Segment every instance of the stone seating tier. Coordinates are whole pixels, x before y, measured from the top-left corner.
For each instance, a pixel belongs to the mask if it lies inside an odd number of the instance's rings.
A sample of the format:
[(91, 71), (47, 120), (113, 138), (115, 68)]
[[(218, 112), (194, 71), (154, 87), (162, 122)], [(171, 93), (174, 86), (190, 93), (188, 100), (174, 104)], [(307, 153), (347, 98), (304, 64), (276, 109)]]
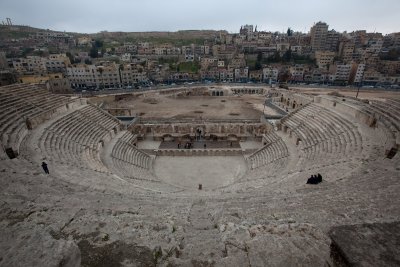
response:
[[(248, 160), (251, 169), (255, 169), (260, 167), (264, 167), (274, 162), (275, 161), (279, 160), (288, 156), (288, 150), (285, 144), (280, 137), (273, 132), (263, 135), (263, 139), (268, 142), (267, 144), (260, 149), (249, 156), (247, 160)], [(268, 166), (270, 172), (273, 166)]]
[(114, 129), (119, 127), (118, 123), (109, 115), (92, 106), (85, 106), (57, 120), (47, 127), (39, 139), (39, 147), (46, 158), (55, 160), (59, 163), (64, 164), (76, 165), (85, 168), (89, 168), (101, 172), (109, 172), (102, 162), (99, 154), (105, 141), (110, 140), (114, 134)]
[(0, 129), (1, 141), (4, 146), (8, 148), (12, 147), (14, 151), (18, 151), (21, 142), (28, 132), (26, 124), (26, 120), (40, 114), (45, 111), (57, 109), (59, 107), (70, 102), (70, 99), (65, 97), (53, 95), (47, 92), (48, 91), (35, 85), (17, 84), (8, 86), (0, 87)]

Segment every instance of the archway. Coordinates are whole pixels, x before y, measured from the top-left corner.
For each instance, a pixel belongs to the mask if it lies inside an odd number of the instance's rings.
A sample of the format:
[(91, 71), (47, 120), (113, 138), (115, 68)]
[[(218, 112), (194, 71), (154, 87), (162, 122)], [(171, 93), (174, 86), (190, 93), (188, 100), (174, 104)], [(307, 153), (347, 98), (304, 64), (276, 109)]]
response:
[(162, 138), (164, 142), (173, 141), (173, 138), (170, 134), (166, 134), (162, 136)]

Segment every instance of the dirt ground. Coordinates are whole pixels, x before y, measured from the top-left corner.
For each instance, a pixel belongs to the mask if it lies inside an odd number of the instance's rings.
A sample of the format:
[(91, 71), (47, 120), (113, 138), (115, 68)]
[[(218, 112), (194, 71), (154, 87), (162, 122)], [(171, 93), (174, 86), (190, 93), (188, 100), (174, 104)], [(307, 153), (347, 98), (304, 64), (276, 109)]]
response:
[(260, 95), (234, 96), (215, 97), (207, 96), (193, 96), (181, 98), (156, 94), (148, 94), (135, 99), (119, 101), (117, 107), (127, 107), (131, 108), (133, 112), (144, 118), (191, 119), (189, 118), (225, 119), (259, 119), (262, 112), (262, 104), (265, 97)]
[[(332, 92), (337, 92), (345, 96), (355, 97), (357, 93), (357, 89), (355, 88), (332, 89), (330, 88), (303, 88), (293, 87), (289, 89), (291, 89), (303, 93), (314, 95), (325, 95)], [(400, 100), (400, 91), (398, 92), (393, 91), (373, 90), (366, 90), (361, 89), (359, 93), (358, 98), (365, 99), (370, 99), (370, 100), (382, 98), (399, 98)]]
[[(210, 119), (259, 119), (263, 112), (268, 115), (278, 115), (275, 111), (263, 105), (265, 98), (263, 95), (248, 95), (215, 97), (211, 96), (198, 96), (178, 97), (173, 94), (169, 95), (161, 95), (157, 92), (148, 92), (143, 94), (133, 96), (127, 99), (118, 101), (114, 101), (113, 97), (93, 99), (96, 101), (105, 101), (106, 107), (113, 108), (121, 107), (131, 109), (133, 114), (137, 114), (143, 118), (162, 119), (201, 119), (205, 118)], [(357, 93), (357, 88), (349, 88), (337, 89), (328, 87), (324, 88), (290, 87), (291, 91), (313, 95), (322, 95), (337, 92), (345, 96), (355, 97)], [(361, 89), (359, 93), (358, 97), (362, 99), (400, 98), (400, 92), (376, 90), (369, 90)]]

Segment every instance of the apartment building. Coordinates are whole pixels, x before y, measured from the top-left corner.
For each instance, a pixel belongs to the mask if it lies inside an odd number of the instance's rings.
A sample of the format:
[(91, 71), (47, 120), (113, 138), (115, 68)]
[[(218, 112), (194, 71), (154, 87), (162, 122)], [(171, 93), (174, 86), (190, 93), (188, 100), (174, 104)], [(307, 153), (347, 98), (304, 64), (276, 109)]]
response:
[(263, 81), (265, 82), (272, 83), (276, 83), (278, 79), (279, 70), (277, 68), (270, 66), (263, 68)]
[(249, 75), (249, 71), (248, 67), (244, 67), (246, 68), (240, 68), (234, 69), (234, 78), (235, 82), (244, 82), (248, 81)]
[(28, 56), (25, 58), (20, 58), (13, 60), (12, 65), (13, 63), (13, 67), (18, 73), (23, 74), (43, 74), (47, 73), (47, 70), (44, 58), (37, 56)]
[(147, 74), (144, 69), (141, 65), (135, 64), (131, 63), (133, 64), (130, 64), (120, 65), (120, 72), (121, 82), (123, 86), (131, 86), (135, 84), (146, 82), (148, 80), (147, 75)]
[(96, 88), (98, 83), (97, 79), (98, 75), (97, 71), (96, 66), (92, 65), (80, 64), (74, 64), (69, 66), (68, 66), (66, 70), (67, 72), (67, 77), (69, 80), (72, 88)]
[(44, 59), (46, 68), (49, 73), (65, 73), (66, 69), (67, 66), (71, 63), (68, 57), (64, 54), (52, 54), (46, 59)]
[(304, 77), (304, 74), (305, 70), (303, 65), (294, 65), (296, 66), (291, 66), (289, 69), (290, 76), (290, 80), (293, 81), (299, 82), (303, 81)]
[(336, 53), (332, 51), (317, 51), (316, 50), (315, 55), (316, 62), (319, 68), (329, 68), (327, 67), (333, 64)]
[(200, 60), (200, 64), (202, 69), (205, 69), (209, 67), (210, 66), (212, 66), (217, 65), (218, 59), (214, 57), (202, 57)]
[(329, 26), (324, 22), (319, 22), (315, 24), (314, 24), (310, 31), (311, 39), (311, 44), (312, 48), (314, 51), (325, 50), (326, 46), (326, 42), (328, 33), (328, 28)]
[(338, 50), (340, 34), (334, 30), (331, 30), (327, 32), (325, 46), (325, 50), (332, 51), (336, 51)]
[(249, 71), (249, 77), (250, 81), (256, 82), (260, 82), (263, 81), (263, 70), (253, 70)]
[(352, 64), (339, 64), (335, 65), (336, 69), (335, 74), (335, 81), (336, 83), (340, 83), (347, 84), (349, 81), (350, 75), (352, 68)]
[(352, 42), (348, 40), (341, 42), (339, 48), (339, 56), (341, 57), (343, 62), (350, 63), (353, 59), (354, 54), (355, 50), (355, 44)]
[(355, 64), (355, 72), (354, 77), (352, 82), (356, 84), (358, 84), (362, 82), (365, 68), (365, 64)]

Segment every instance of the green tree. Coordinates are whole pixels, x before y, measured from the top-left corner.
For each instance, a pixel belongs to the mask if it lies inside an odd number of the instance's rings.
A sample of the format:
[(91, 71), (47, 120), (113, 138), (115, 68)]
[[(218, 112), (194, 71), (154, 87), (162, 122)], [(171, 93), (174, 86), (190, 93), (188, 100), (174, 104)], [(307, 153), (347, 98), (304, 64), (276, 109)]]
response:
[(96, 46), (92, 46), (92, 48), (90, 50), (89, 54), (91, 58), (97, 58), (98, 56), (98, 48)]
[(74, 57), (70, 52), (66, 52), (66, 55), (69, 59), (72, 65), (73, 64), (75, 63)]
[(26, 47), (28, 48), (24, 48), (22, 52), (22, 57), (25, 57), (30, 54), (34, 51), (34, 48)]
[(288, 62), (290, 62), (292, 58), (292, 50), (290, 48), (284, 53), (283, 57), (283, 61)]
[(262, 69), (262, 65), (260, 61), (256, 61), (255, 66), (255, 70), (259, 70)]
[(289, 27), (287, 30), (287, 34), (288, 36), (292, 36), (293, 34), (293, 30)]
[(103, 47), (103, 43), (104, 44), (102, 40), (97, 40), (99, 39), (95, 40), (95, 44), (94, 42), (95, 47), (99, 48)]
[(257, 61), (260, 61), (261, 63), (262, 59), (262, 55), (263, 57), (262, 52), (258, 52), (257, 57)]

